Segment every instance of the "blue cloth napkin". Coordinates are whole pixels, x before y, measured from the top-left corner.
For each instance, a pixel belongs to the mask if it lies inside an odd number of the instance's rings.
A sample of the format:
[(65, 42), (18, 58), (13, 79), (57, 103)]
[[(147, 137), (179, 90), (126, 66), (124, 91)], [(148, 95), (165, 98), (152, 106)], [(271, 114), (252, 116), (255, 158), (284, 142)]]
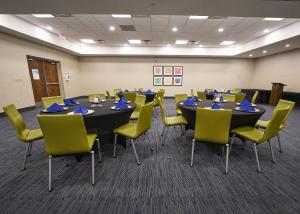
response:
[(224, 94), (231, 94), (231, 91), (229, 90)]
[(63, 111), (64, 109), (64, 108), (56, 103), (53, 104), (49, 107), (47, 109), (48, 112), (54, 112)]
[(123, 91), (119, 91), (118, 94), (118, 95), (122, 95), (123, 93)]
[(255, 112), (255, 109), (253, 108), (251, 104), (248, 100), (243, 100), (245, 101), (242, 101), (240, 106), (240, 110), (248, 112)]
[(193, 96), (190, 100), (194, 102), (199, 102), (200, 101), (197, 96)]
[(128, 100), (125, 98), (123, 97), (119, 99), (118, 103), (121, 102), (128, 103)]
[(149, 89), (144, 92), (145, 94), (149, 94), (153, 92)]
[(195, 106), (195, 103), (190, 99), (185, 100), (182, 104), (184, 106)]
[(72, 99), (65, 99), (64, 102), (64, 104), (68, 106), (71, 105), (75, 105), (78, 103)]
[(211, 109), (220, 109), (221, 107), (219, 103), (213, 103), (211, 107)]
[(129, 92), (129, 90), (125, 89), (124, 92)]
[(86, 115), (88, 113), (88, 109), (80, 105), (78, 106), (74, 109), (74, 113), (81, 113), (82, 115)]
[(123, 101), (127, 99), (120, 99), (117, 104), (116, 107), (118, 109), (128, 109), (128, 105), (126, 105), (126, 101)]
[(217, 94), (219, 92), (216, 90), (214, 90), (214, 93)]

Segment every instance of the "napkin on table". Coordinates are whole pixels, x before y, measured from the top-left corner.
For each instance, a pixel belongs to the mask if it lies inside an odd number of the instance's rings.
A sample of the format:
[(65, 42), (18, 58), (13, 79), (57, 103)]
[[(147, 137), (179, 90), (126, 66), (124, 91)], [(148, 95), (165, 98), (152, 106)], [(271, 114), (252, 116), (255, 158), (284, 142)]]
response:
[(213, 103), (211, 107), (211, 109), (220, 109), (221, 107), (219, 103)]
[(190, 99), (185, 100), (182, 104), (184, 106), (195, 106), (195, 103)]
[(69, 105), (76, 105), (77, 103), (75, 100), (71, 99), (65, 99), (64, 102), (64, 104), (68, 106)]
[(121, 91), (118, 92), (118, 95), (122, 95), (123, 93), (122, 89)]
[(129, 90), (125, 89), (124, 92), (129, 92)]
[(199, 102), (200, 101), (197, 96), (193, 96), (190, 100), (194, 102)]
[(254, 109), (249, 101), (245, 99), (245, 100), (241, 102), (240, 106), (240, 110), (242, 110), (248, 112), (255, 112), (255, 109)]
[(231, 94), (231, 91), (229, 90), (224, 94)]
[(153, 92), (149, 89), (144, 92), (147, 94), (149, 94)]
[(56, 103), (53, 104), (49, 107), (47, 109), (48, 112), (54, 112), (63, 111), (64, 109), (64, 108)]
[(74, 109), (74, 113), (82, 113), (80, 114), (84, 115), (88, 113), (88, 109), (80, 105), (78, 106)]
[(123, 101), (127, 99), (124, 98), (124, 99), (120, 99), (117, 104), (116, 107), (118, 109), (128, 109), (128, 105), (126, 105), (126, 101)]

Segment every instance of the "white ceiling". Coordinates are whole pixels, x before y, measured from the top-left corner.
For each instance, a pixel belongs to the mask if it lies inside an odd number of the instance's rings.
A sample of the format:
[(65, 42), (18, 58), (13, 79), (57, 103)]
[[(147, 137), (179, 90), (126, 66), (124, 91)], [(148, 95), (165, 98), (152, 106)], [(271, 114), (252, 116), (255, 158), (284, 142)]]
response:
[[(236, 41), (236, 45), (242, 45), (248, 42), (256, 39), (267, 34), (263, 30), (268, 29), (270, 33), (296, 22), (299, 22), (300, 19), (284, 19), (281, 21), (263, 21), (263, 18), (245, 17), (225, 17), (221, 19), (192, 20), (187, 16), (173, 15), (175, 16), (164, 15), (134, 16), (131, 18), (114, 18), (110, 15), (79, 15), (75, 14), (70, 17), (38, 18), (28, 15), (16, 15), (20, 18), (49, 31), (56, 34), (63, 33), (68, 41), (80, 44), (80, 39), (86, 38), (96, 40), (100, 39), (105, 41), (104, 44), (92, 44), (89, 46), (123, 46), (130, 39), (152, 40), (150, 44), (143, 44), (139, 46), (165, 46), (168, 44), (174, 45), (176, 39), (187, 40), (195, 40), (205, 47), (222, 47), (218, 44), (225, 40), (231, 40)], [(137, 31), (122, 31), (118, 25), (134, 25)], [(114, 26), (116, 30), (112, 32), (109, 29), (110, 26)], [(177, 27), (179, 31), (173, 32), (172, 27)], [(224, 28), (224, 32), (220, 33), (218, 31), (219, 28)], [(195, 47), (200, 45), (186, 45), (189, 47)], [(47, 30), (50, 25), (54, 30)], [(177, 45), (179, 48), (183, 45)]]

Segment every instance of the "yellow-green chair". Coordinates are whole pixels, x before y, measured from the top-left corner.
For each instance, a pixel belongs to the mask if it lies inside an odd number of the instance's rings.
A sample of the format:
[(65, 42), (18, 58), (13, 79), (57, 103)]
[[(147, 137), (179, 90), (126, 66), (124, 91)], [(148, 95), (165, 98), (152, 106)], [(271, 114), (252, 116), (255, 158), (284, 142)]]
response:
[(206, 93), (202, 91), (197, 91), (197, 95), (198, 99), (202, 100), (206, 100)]
[(235, 96), (235, 102), (240, 103), (245, 100), (246, 94), (247, 93), (238, 93), (234, 94)]
[(192, 143), (191, 164), (189, 165), (193, 166), (194, 152), (195, 142), (198, 141), (212, 143), (217, 144), (226, 145), (226, 156), (225, 169), (225, 173), (228, 174), (229, 145), (228, 143), (229, 139), (230, 127), (232, 112), (232, 110), (217, 110), (209, 109), (197, 108), (196, 115), (195, 131), (194, 138)]
[(116, 157), (116, 150), (117, 136), (120, 135), (124, 136), (130, 139), (135, 155), (138, 166), (140, 163), (136, 150), (134, 140), (141, 136), (141, 135), (145, 134), (148, 139), (149, 144), (151, 149), (151, 151), (153, 151), (149, 137), (147, 131), (151, 128), (151, 124), (153, 108), (153, 101), (142, 106), (140, 111), (140, 115), (138, 120), (137, 123), (128, 123), (119, 127), (114, 130), (115, 137), (114, 142), (114, 151), (113, 156)]
[[(159, 105), (161, 113), (162, 120), (164, 125), (164, 127), (163, 131), (161, 135), (163, 138), (166, 127), (167, 129), (166, 133), (165, 136), (166, 139), (169, 129), (170, 126), (174, 126), (179, 125), (181, 127), (182, 135), (185, 135), (185, 125), (187, 125), (187, 123), (186, 119), (182, 116), (180, 115), (168, 117), (165, 115), (165, 111), (164, 110), (163, 105), (160, 98), (158, 98)], [(162, 145), (164, 145), (164, 139), (162, 139)], [(183, 128), (184, 126), (184, 130)]]
[(252, 98), (251, 103), (254, 104), (255, 104), (259, 93), (259, 91), (255, 91), (255, 92)]
[(234, 102), (236, 102), (236, 96), (233, 94), (222, 94), (224, 100)]
[(111, 96), (109, 91), (107, 89), (106, 93), (106, 97), (108, 100), (112, 100)]
[(195, 96), (194, 89), (191, 89), (191, 96), (194, 97)]
[(26, 126), (24, 120), (22, 116), (13, 104), (9, 104), (11, 105), (4, 106), (3, 109), (8, 118), (12, 124), (16, 131), (16, 136), (18, 140), (27, 144), (27, 147), (24, 160), (23, 163), (23, 170), (27, 169), (26, 168), (27, 157), (31, 155), (32, 143), (38, 140), (43, 138), (43, 135), (41, 129), (33, 129), (31, 130), (26, 128)]
[(143, 91), (143, 88), (138, 88), (138, 91)]
[(234, 88), (236, 89), (231, 89), (231, 93), (238, 93), (242, 90), (239, 88)]
[(188, 95), (186, 94), (175, 94), (176, 109), (176, 113), (177, 115), (181, 115), (182, 113), (178, 106), (177, 105), (178, 103), (184, 101), (188, 99)]
[[(275, 162), (272, 147), (270, 141), (270, 139), (278, 135), (279, 130), (281, 125), (285, 118), (288, 114), (289, 108), (282, 108), (275, 110), (272, 115), (272, 117), (266, 128), (264, 132), (257, 129), (258, 128), (248, 126), (237, 128), (231, 131), (233, 134), (233, 140), (236, 135), (237, 135), (252, 142), (253, 144), (257, 165), (257, 171), (260, 172), (261, 170), (258, 158), (257, 149), (256, 145), (265, 142), (266, 140), (269, 144), (272, 160), (272, 162)], [(232, 147), (232, 144), (229, 146)]]
[(106, 98), (105, 93), (91, 93), (93, 94), (88, 94), (88, 98), (90, 102), (93, 102), (94, 98), (97, 97), (101, 100), (106, 100)]
[(99, 163), (101, 160), (100, 144), (96, 134), (87, 134), (82, 115), (76, 114), (72, 115), (38, 115), (37, 117), (44, 136), (46, 153), (47, 151), (49, 158), (49, 191), (53, 190), (52, 189), (52, 157), (66, 156), (86, 153), (90, 153), (92, 158), (92, 184), (95, 184), (94, 154), (92, 150), (95, 141), (97, 141), (98, 150), (99, 158)]
[(51, 105), (55, 103), (60, 105), (64, 105), (64, 101), (62, 96), (54, 96), (50, 97), (43, 97), (42, 100), (42, 104), (45, 109), (51, 106)]
[[(286, 125), (288, 118), (288, 117), (290, 113), (293, 109), (295, 105), (295, 102), (285, 100), (281, 99), (280, 99), (274, 110), (275, 111), (282, 108), (287, 108), (289, 109), (288, 113), (282, 122), (282, 123), (279, 128), (280, 128), (280, 130), (284, 129)], [(258, 120), (256, 127), (257, 127), (261, 128), (266, 129), (268, 125), (270, 122), (270, 120)], [(279, 150), (282, 154), (282, 150), (280, 136), (278, 131), (278, 133), (277, 138), (279, 146)]]
[(135, 120), (139, 119), (141, 108), (144, 104), (145, 105), (146, 100), (146, 96), (145, 95), (141, 95), (137, 94), (136, 97), (135, 101), (136, 107), (133, 112), (130, 118), (130, 119)]
[(120, 89), (113, 89), (114, 93), (114, 96), (115, 100), (119, 100), (118, 93), (122, 90)]
[(154, 100), (154, 107), (160, 106), (159, 105), (159, 101), (158, 100), (160, 97), (160, 101), (163, 103), (164, 99), (165, 89), (159, 89), (159, 91), (158, 91), (156, 96)]
[(124, 92), (123, 95), (123, 97), (127, 99), (128, 101), (135, 102), (136, 98), (136, 95), (138, 95), (134, 92)]
[(215, 90), (216, 89), (207, 88), (209, 89), (204, 89), (208, 92), (211, 92)]

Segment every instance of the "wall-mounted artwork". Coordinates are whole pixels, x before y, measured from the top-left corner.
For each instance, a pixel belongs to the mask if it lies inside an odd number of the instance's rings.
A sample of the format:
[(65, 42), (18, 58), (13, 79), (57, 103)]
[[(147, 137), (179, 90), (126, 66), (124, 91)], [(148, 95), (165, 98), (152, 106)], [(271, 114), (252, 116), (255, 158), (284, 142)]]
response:
[(153, 85), (156, 86), (162, 86), (163, 84), (162, 85), (163, 77), (161, 76), (154, 76), (153, 79)]
[(174, 76), (182, 76), (183, 74), (183, 67), (181, 66), (174, 66)]
[(165, 66), (163, 67), (164, 75), (165, 76), (172, 76), (173, 74), (173, 67), (171, 66)]
[(173, 82), (174, 80), (173, 85), (176, 86), (182, 86), (182, 76), (174, 76)]
[(159, 76), (163, 75), (163, 67), (161, 66), (153, 66), (153, 75), (155, 76)]
[(164, 86), (171, 86), (173, 82), (173, 77), (171, 76), (165, 76), (164, 79)]
[(183, 66), (153, 66), (153, 86), (182, 86), (183, 76)]

